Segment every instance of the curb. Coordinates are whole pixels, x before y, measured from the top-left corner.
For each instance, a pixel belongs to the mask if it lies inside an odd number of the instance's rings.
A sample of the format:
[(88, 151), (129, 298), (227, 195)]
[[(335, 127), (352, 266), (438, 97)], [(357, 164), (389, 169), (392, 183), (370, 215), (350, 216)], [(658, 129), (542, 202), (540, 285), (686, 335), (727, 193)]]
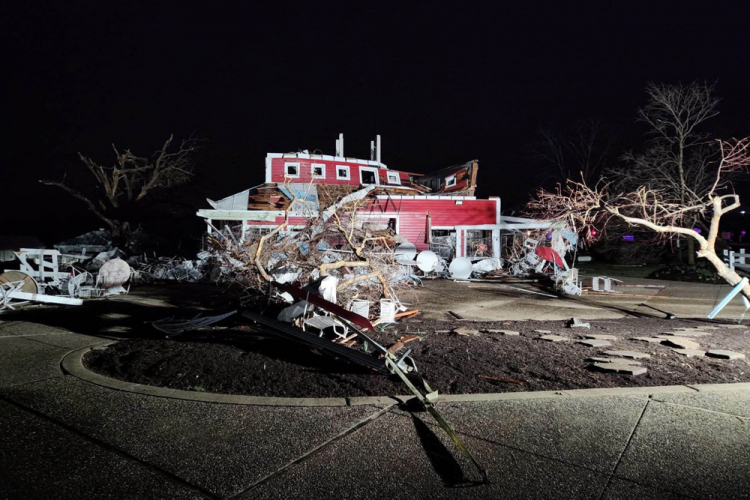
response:
[[(337, 398), (290, 398), (235, 395), (178, 390), (121, 381), (92, 372), (83, 366), (82, 358), (92, 347), (85, 347), (70, 352), (60, 361), (63, 371), (74, 377), (93, 384), (120, 391), (165, 398), (211, 403), (264, 406), (323, 407), (341, 407), (371, 405), (390, 405), (404, 403), (416, 396), (384, 396)], [(551, 391), (446, 395), (440, 395), (439, 403), (507, 401), (556, 398), (563, 397), (639, 396), (649, 397), (658, 394), (694, 394), (700, 392), (718, 392), (741, 389), (750, 389), (750, 383), (745, 383), (685, 385), (644, 387), (602, 388)], [(103, 347), (116, 342), (96, 346)]]

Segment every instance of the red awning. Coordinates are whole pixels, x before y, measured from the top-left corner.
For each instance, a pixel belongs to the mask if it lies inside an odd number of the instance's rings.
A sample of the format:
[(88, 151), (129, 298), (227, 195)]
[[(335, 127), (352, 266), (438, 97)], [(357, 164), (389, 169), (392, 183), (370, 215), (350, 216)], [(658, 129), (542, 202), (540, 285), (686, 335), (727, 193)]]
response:
[(564, 261), (557, 252), (550, 247), (542, 246), (537, 246), (535, 251), (536, 255), (549, 262), (553, 263), (559, 267), (564, 269), (566, 267)]

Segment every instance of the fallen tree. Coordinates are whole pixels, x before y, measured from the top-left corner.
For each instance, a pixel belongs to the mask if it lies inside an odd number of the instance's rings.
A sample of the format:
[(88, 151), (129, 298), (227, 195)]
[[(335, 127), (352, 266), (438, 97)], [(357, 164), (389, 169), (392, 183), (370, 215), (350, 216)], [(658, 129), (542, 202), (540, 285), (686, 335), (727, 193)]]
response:
[[(740, 196), (732, 192), (732, 184), (726, 177), (747, 171), (750, 166), (750, 136), (740, 140), (719, 141), (721, 158), (716, 164), (712, 184), (703, 197), (692, 196), (690, 203), (679, 203), (659, 189), (654, 189), (647, 185), (643, 185), (632, 191), (615, 194), (611, 193), (610, 185), (605, 183), (591, 188), (586, 183), (568, 180), (564, 186), (560, 185), (554, 192), (539, 190), (526, 209), (536, 217), (547, 220), (565, 221), (590, 240), (597, 234), (606, 235), (606, 228), (615, 218), (631, 226), (637, 226), (654, 232), (666, 240), (675, 236), (685, 236), (693, 239), (698, 246), (696, 256), (707, 259), (714, 267), (719, 275), (731, 285), (736, 285), (742, 278), (716, 254), (715, 244), (718, 236), (721, 217), (740, 206)], [(706, 221), (709, 229), (705, 237), (689, 224), (698, 217)], [(750, 299), (750, 285), (744, 285), (743, 294)]]
[[(398, 291), (408, 286), (408, 268), (396, 262), (394, 248), (399, 238), (393, 231), (385, 227), (372, 227), (367, 218), (361, 218), (356, 215), (367, 205), (367, 198), (357, 195), (359, 191), (339, 199), (325, 208), (320, 206), (317, 210), (308, 210), (303, 199), (287, 188), (294, 198), (286, 209), (283, 222), (268, 226), (267, 233), (247, 236), (244, 240), (237, 239), (229, 229), (218, 231), (208, 239), (209, 250), (222, 269), (217, 281), (239, 284), (248, 292), (268, 293), (268, 283), (307, 282), (327, 276), (337, 277), (337, 302), (344, 305), (354, 299), (364, 299), (375, 303), (381, 298), (398, 299)], [(291, 223), (291, 217), (304, 217), (304, 223)]]

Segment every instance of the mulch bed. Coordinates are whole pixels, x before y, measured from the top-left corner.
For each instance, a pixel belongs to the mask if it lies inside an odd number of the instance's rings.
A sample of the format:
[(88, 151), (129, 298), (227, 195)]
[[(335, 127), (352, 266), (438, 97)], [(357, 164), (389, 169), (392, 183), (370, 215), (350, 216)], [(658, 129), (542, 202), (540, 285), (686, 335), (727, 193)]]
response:
[[(750, 364), (747, 359), (730, 361), (707, 358), (685, 358), (666, 346), (630, 340), (633, 336), (654, 336), (676, 327), (694, 327), (708, 324), (700, 321), (627, 318), (619, 320), (591, 321), (591, 329), (568, 328), (564, 321), (481, 323), (458, 321), (405, 321), (375, 334), (376, 340), (389, 347), (403, 334), (421, 334), (421, 339), (408, 343), (420, 372), (433, 387), (446, 394), (578, 389), (588, 388), (743, 382), (750, 381)], [(334, 359), (287, 342), (278, 341), (250, 327), (239, 324), (229, 327), (211, 328), (191, 334), (180, 340), (155, 339), (152, 332), (146, 332), (151, 338), (122, 341), (105, 349), (90, 351), (84, 359), (85, 366), (97, 373), (130, 382), (178, 389), (233, 394), (286, 397), (343, 397), (409, 394), (408, 390), (397, 378), (371, 372), (358, 366)], [(639, 360), (648, 370), (648, 374), (635, 376), (604, 373), (591, 369), (585, 359), (590, 356), (600, 356), (603, 350), (633, 350), (651, 354), (652, 358)], [(694, 338), (704, 349), (728, 349), (750, 354), (750, 330), (721, 329), (706, 337)], [(587, 333), (611, 334), (619, 338), (603, 348), (588, 347), (574, 342)], [(486, 332), (468, 336), (436, 332), (458, 327), (473, 329), (506, 329), (522, 332), (519, 337)], [(536, 329), (549, 330), (572, 340), (552, 343), (540, 340)], [(520, 381), (523, 385), (487, 380), (483, 376)]]

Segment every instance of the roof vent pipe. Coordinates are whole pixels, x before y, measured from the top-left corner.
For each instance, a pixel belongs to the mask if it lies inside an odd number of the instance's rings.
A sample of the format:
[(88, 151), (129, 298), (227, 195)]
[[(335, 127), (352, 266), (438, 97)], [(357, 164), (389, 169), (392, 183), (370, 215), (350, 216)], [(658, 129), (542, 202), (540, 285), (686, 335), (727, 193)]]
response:
[(340, 133), (339, 138), (339, 144), (340, 154), (339, 156), (343, 157), (345, 156), (344, 151), (344, 137), (343, 133)]
[(375, 159), (375, 141), (371, 141), (370, 144), (370, 161), (374, 161)]
[(376, 151), (377, 155), (376, 160), (379, 166), (380, 164), (381, 166), (381, 136), (377, 134), (376, 139)]

